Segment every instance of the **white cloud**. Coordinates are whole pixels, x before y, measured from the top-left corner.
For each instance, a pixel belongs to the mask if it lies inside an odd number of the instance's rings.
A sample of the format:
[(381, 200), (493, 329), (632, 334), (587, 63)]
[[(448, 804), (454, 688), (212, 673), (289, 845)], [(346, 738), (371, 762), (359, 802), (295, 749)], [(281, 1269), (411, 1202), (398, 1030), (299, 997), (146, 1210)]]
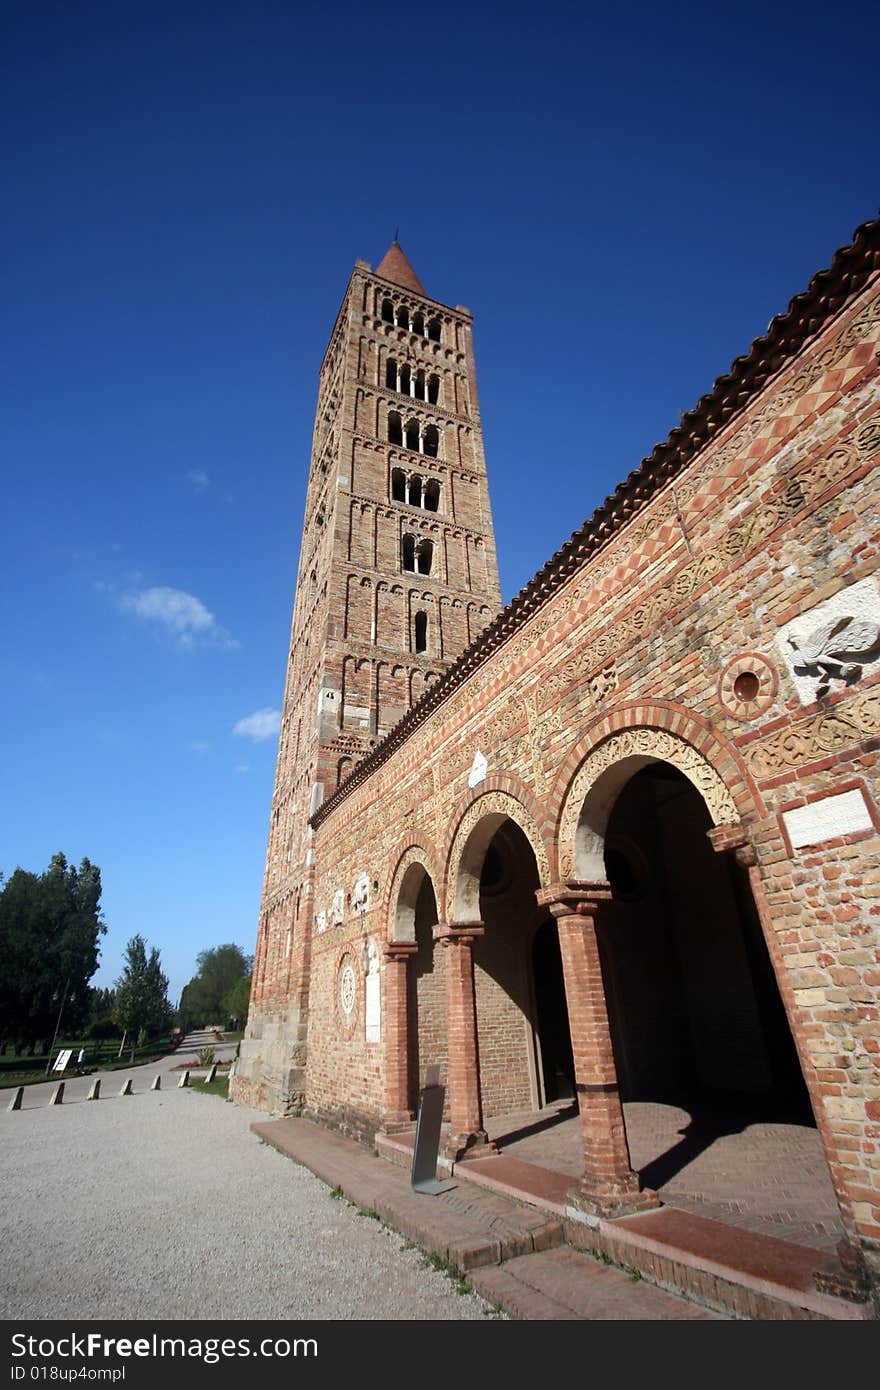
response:
[(210, 480), (206, 471), (199, 469), (187, 471), (186, 478), (197, 494), (202, 492), (208, 488)]
[(257, 742), (271, 738), (279, 732), (281, 716), (280, 710), (269, 708), (265, 708), (254, 712), (250, 715), (239, 720), (234, 726), (233, 731), (235, 735), (247, 737)]
[(247, 774), (250, 769), (250, 765), (246, 763), (241, 763), (235, 766), (235, 772), (238, 774)]
[(156, 624), (180, 646), (189, 648), (197, 646), (231, 647), (237, 645), (198, 598), (183, 591), (165, 585), (124, 593), (118, 603), (123, 612), (132, 613), (144, 621)]

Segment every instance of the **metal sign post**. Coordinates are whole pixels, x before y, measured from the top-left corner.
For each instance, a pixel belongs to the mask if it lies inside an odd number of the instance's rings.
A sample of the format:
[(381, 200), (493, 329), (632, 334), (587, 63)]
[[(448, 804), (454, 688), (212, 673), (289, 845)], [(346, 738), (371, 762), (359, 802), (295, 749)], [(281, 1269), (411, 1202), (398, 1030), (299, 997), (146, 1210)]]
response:
[(439, 1082), (439, 1065), (427, 1067), (424, 1085), (419, 1094), (417, 1125), (411, 1177), (411, 1185), (414, 1191), (429, 1195), (438, 1195), (457, 1186), (453, 1180), (437, 1180), (436, 1173), (445, 1089)]

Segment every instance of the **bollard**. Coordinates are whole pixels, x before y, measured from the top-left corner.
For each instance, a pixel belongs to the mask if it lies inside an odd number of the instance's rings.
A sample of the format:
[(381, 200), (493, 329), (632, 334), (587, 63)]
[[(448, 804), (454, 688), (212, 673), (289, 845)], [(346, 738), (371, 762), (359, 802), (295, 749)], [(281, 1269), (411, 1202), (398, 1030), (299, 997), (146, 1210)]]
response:
[(13, 1111), (20, 1110), (24, 1091), (24, 1087), (19, 1086), (16, 1090), (11, 1098), (7, 1107), (8, 1111)]
[(62, 1080), (56, 1087), (50, 1099), (49, 1104), (52, 1105), (61, 1105), (63, 1102), (65, 1084)]
[(98, 1100), (100, 1097), (100, 1078), (95, 1077), (92, 1083), (86, 1099), (90, 1101), (93, 1100)]
[(157, 1073), (153, 1079), (150, 1088), (151, 1091), (157, 1091), (161, 1090), (161, 1074)]
[(132, 1095), (132, 1081), (129, 1077), (124, 1083), (119, 1093), (120, 1096), (127, 1096)]
[(189, 1069), (183, 1071), (183, 1073), (178, 1084), (178, 1088), (189, 1087)]
[(217, 1064), (215, 1063), (211, 1065), (211, 1066), (206, 1079), (207, 1084), (212, 1083), (216, 1079), (217, 1069)]

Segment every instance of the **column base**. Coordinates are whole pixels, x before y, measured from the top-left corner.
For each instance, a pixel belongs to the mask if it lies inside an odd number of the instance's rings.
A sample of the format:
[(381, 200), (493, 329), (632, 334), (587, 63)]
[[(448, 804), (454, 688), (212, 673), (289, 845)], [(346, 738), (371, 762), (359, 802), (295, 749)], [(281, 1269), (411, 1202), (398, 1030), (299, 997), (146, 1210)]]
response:
[(813, 1279), (815, 1287), (821, 1292), (855, 1302), (868, 1302), (872, 1293), (870, 1275), (861, 1251), (845, 1238), (839, 1242), (837, 1249), (839, 1262), (838, 1268), (817, 1271)]
[(496, 1144), (491, 1141), (484, 1130), (476, 1130), (449, 1135), (441, 1148), (444, 1156), (454, 1162), (459, 1162), (467, 1159), (487, 1157), (497, 1152)]
[(636, 1181), (630, 1182), (594, 1184), (584, 1181), (565, 1195), (571, 1206), (590, 1215), (610, 1219), (633, 1215), (660, 1207), (662, 1203), (657, 1193), (651, 1189), (639, 1189)]
[(396, 1134), (411, 1128), (415, 1120), (413, 1113), (407, 1109), (398, 1111), (388, 1111), (383, 1116), (379, 1132), (385, 1134)]

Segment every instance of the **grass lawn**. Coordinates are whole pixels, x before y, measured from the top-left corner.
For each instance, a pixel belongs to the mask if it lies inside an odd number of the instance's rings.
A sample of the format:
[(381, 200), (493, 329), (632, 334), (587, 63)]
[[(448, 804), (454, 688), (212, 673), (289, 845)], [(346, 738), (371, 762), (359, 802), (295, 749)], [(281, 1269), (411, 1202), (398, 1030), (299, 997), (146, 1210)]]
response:
[(120, 1039), (97, 1043), (84, 1040), (64, 1040), (55, 1044), (52, 1055), (53, 1060), (61, 1050), (71, 1049), (72, 1055), (65, 1073), (45, 1072), (49, 1056), (46, 1052), (32, 1056), (15, 1056), (10, 1053), (0, 1056), (0, 1088), (34, 1084), (48, 1080), (61, 1080), (76, 1074), (76, 1058), (81, 1047), (86, 1052), (80, 1072), (86, 1074), (99, 1070), (119, 1070), (161, 1059), (167, 1056), (170, 1050), (167, 1042), (161, 1039), (134, 1049), (134, 1060), (131, 1059), (131, 1049), (127, 1044), (118, 1058)]
[(216, 1096), (228, 1101), (228, 1077), (218, 1077), (214, 1081), (209, 1083), (205, 1080), (191, 1079), (189, 1085), (192, 1090)]

